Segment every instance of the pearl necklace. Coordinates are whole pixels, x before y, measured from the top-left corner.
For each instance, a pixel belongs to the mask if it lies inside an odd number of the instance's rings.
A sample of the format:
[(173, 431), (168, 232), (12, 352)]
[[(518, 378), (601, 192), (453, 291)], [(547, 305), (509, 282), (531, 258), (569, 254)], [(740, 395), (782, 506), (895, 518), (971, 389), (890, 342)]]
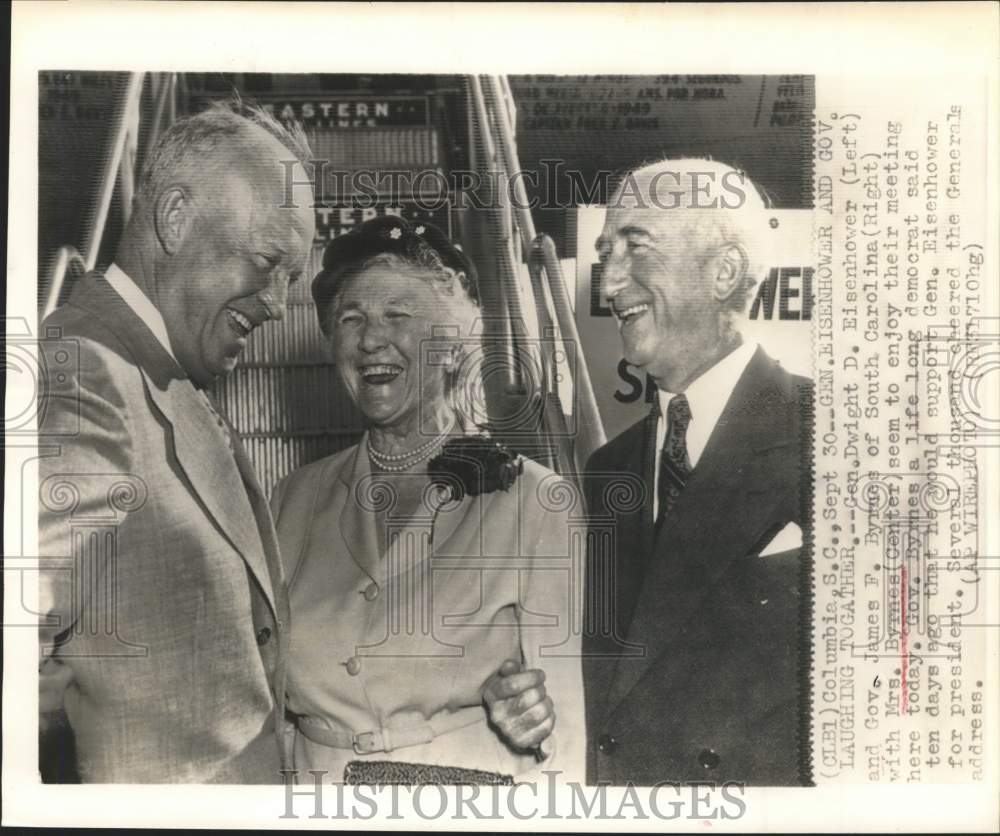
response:
[(413, 450), (398, 454), (388, 454), (377, 451), (372, 445), (370, 435), (365, 443), (371, 462), (381, 469), (388, 472), (403, 472), (429, 458), (441, 447), (444, 440), (451, 432), (454, 424), (453, 420), (439, 435)]

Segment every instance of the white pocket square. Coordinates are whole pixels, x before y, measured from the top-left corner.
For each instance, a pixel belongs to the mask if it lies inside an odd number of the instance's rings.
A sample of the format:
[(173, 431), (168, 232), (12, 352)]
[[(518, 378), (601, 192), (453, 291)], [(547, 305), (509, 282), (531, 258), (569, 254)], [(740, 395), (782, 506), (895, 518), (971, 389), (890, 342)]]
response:
[(800, 526), (793, 522), (790, 522), (770, 540), (768, 544), (759, 552), (759, 556), (762, 557), (791, 550), (800, 548), (802, 545), (802, 532)]

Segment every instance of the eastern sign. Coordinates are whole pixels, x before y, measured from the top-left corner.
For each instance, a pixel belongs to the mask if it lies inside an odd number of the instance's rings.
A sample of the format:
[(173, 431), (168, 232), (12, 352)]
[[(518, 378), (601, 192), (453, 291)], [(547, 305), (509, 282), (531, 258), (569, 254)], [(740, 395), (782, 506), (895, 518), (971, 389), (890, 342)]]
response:
[(345, 234), (362, 223), (377, 217), (392, 215), (400, 217), (412, 223), (428, 222), (441, 229), (444, 234), (450, 237), (450, 203), (442, 200), (441, 205), (428, 210), (413, 202), (404, 202), (393, 204), (386, 203), (367, 206), (340, 204), (323, 205), (319, 204), (315, 206), (316, 220), (316, 243), (325, 243), (340, 235)]
[(318, 128), (337, 129), (395, 127), (422, 127), (428, 125), (429, 109), (427, 97), (367, 97), (346, 97), (286, 99), (261, 102), (262, 106), (278, 118), (285, 121), (296, 121), (306, 129)]

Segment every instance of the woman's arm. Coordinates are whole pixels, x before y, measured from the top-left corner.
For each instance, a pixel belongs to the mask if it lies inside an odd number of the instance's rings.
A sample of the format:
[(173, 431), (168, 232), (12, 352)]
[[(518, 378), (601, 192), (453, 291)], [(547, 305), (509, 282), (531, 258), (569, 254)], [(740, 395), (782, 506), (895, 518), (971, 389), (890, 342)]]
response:
[(545, 671), (544, 687), (554, 706), (555, 724), (552, 736), (542, 744), (543, 759), (538, 771), (559, 771), (558, 781), (585, 781), (586, 736), (581, 652), (584, 537), (572, 537), (570, 513), (582, 507), (582, 500), (573, 484), (554, 474), (550, 474), (539, 482), (533, 496), (524, 496), (522, 518), (525, 549), (530, 549), (530, 567), (520, 571), (518, 612), (524, 668)]

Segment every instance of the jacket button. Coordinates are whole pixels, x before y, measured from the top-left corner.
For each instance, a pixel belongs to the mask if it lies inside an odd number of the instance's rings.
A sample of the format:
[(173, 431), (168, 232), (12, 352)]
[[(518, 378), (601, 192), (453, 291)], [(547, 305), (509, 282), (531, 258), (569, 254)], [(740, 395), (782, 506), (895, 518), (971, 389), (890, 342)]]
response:
[(609, 755), (614, 753), (618, 745), (618, 741), (611, 735), (603, 734), (598, 739), (598, 750), (603, 753)]
[(379, 587), (374, 581), (365, 588), (363, 595), (367, 601), (373, 601), (379, 596)]
[(699, 762), (705, 769), (712, 770), (717, 768), (721, 761), (720, 756), (712, 749), (705, 748), (698, 755)]
[(349, 675), (354, 676), (359, 675), (361, 668), (361, 661), (358, 657), (354, 656), (346, 662), (346, 669)]
[(259, 629), (256, 634), (256, 640), (259, 646), (262, 646), (268, 643), (271, 637), (272, 633), (271, 629), (266, 626)]

